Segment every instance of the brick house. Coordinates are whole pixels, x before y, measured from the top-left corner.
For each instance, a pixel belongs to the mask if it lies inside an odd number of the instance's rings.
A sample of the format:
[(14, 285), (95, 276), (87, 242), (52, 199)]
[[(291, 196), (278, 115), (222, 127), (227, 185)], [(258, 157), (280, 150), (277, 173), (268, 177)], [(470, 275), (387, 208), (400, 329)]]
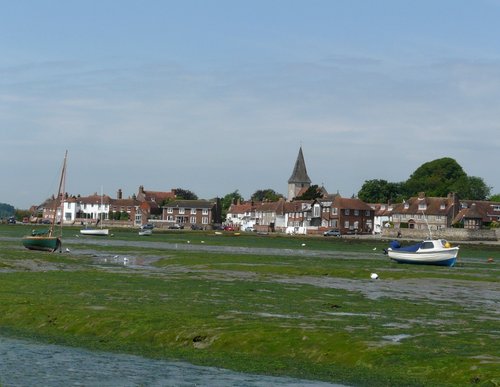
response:
[(220, 224), (221, 217), (220, 210), (220, 205), (217, 201), (197, 200), (174, 200), (169, 202), (162, 207), (162, 223), (168, 227), (176, 226), (181, 227), (199, 227), (206, 228), (215, 224)]
[(339, 229), (342, 234), (353, 233), (370, 233), (373, 231), (374, 223), (374, 210), (369, 205), (357, 198), (344, 198), (337, 196), (333, 201), (330, 215), (332, 228)]

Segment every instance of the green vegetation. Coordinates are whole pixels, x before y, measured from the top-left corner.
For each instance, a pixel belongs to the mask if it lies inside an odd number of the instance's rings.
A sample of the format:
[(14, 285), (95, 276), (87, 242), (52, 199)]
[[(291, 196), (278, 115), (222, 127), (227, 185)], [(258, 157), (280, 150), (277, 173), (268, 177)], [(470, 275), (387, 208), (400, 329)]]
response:
[[(499, 363), (500, 345), (499, 318), (494, 306), (498, 304), (499, 247), (481, 244), (461, 246), (461, 263), (454, 268), (392, 264), (381, 252), (387, 241), (342, 238), (265, 236), (249, 233), (236, 237), (200, 232), (156, 232), (150, 237), (138, 237), (136, 230), (113, 230), (113, 238), (75, 238), (76, 229), (65, 229), (65, 244), (72, 252), (53, 254), (23, 250), (17, 238), (28, 231), (29, 227), (0, 225), (0, 334), (94, 349), (132, 353), (154, 358), (176, 359), (248, 372), (290, 376), (362, 386), (421, 385), (457, 386), (475, 385), (494, 386), (500, 383)], [(135, 265), (125, 265), (121, 258), (126, 256)], [(369, 280), (372, 272), (378, 273), (380, 280)]]
[(460, 199), (482, 200), (486, 200), (490, 194), (491, 188), (487, 186), (482, 178), (473, 176), (468, 176), (457, 162), (453, 158), (446, 157), (425, 163), (415, 170), (405, 182), (391, 183), (386, 181), (377, 179), (365, 181), (358, 194), (359, 198), (368, 203), (386, 203), (390, 201), (395, 202), (414, 196), (417, 196), (419, 192), (425, 192), (426, 196), (433, 197), (445, 197), (451, 192), (456, 193)]

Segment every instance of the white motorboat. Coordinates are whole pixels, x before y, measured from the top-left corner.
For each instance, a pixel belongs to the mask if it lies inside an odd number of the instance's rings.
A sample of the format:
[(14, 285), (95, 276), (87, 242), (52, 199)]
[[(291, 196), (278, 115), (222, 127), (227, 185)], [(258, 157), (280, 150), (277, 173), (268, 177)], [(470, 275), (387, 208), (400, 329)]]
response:
[(395, 240), (391, 242), (390, 246), (386, 251), (389, 257), (396, 262), (401, 263), (421, 264), (447, 266), (454, 266), (458, 256), (459, 248), (458, 246), (452, 247), (450, 243), (443, 239), (429, 239), (410, 246), (403, 247)]

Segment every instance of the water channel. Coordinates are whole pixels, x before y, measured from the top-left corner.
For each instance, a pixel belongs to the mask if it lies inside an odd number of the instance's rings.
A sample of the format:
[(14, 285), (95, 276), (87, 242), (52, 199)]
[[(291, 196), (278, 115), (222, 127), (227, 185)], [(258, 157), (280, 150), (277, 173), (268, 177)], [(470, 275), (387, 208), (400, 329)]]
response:
[(284, 377), (273, 377), (240, 373), (218, 368), (195, 366), (188, 363), (154, 360), (132, 355), (98, 352), (76, 348), (36, 343), (22, 340), (0, 337), (0, 386), (5, 387), (38, 386), (104, 386), (108, 387), (147, 386), (174, 386), (178, 387), (205, 386), (227, 387), (231, 386), (246, 387), (283, 386), (298, 387), (340, 387), (340, 385), (321, 382), (302, 380)]

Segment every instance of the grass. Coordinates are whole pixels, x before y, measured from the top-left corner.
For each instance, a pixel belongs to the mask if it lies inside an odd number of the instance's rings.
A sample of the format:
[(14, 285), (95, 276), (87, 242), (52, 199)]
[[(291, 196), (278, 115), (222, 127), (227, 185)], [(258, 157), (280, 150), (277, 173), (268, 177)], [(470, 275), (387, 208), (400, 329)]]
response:
[[(68, 244), (72, 254), (33, 252), (22, 249), (17, 238), (28, 230), (24, 227), (0, 226), (0, 334), (88, 348), (138, 354), (153, 358), (176, 359), (248, 372), (290, 376), (362, 386), (412, 385), (461, 386), (473, 385), (494, 386), (500, 384), (500, 332), (498, 328), (498, 283), (500, 247), (487, 245), (464, 245), (461, 250), (462, 265), (454, 268), (393, 264), (379, 252), (388, 241), (324, 238), (263, 237), (252, 234), (235, 237), (216, 236), (212, 233), (173, 232), (157, 233), (150, 237), (138, 237), (135, 231), (115, 230), (112, 244), (102, 245), (89, 244), (92, 240), (73, 238)], [(102, 264), (95, 257), (115, 255), (149, 258), (148, 266), (136, 269), (117, 264)], [(271, 249), (238, 253), (222, 250), (211, 251), (195, 250), (197, 245), (220, 247), (226, 246)], [(175, 249), (175, 243), (184, 246), (189, 242), (192, 250)], [(377, 272), (382, 280), (370, 281), (370, 272)], [(489, 256), (497, 262), (487, 263)], [(416, 289), (424, 296), (412, 294)], [(160, 246), (154, 242), (169, 242)]]

